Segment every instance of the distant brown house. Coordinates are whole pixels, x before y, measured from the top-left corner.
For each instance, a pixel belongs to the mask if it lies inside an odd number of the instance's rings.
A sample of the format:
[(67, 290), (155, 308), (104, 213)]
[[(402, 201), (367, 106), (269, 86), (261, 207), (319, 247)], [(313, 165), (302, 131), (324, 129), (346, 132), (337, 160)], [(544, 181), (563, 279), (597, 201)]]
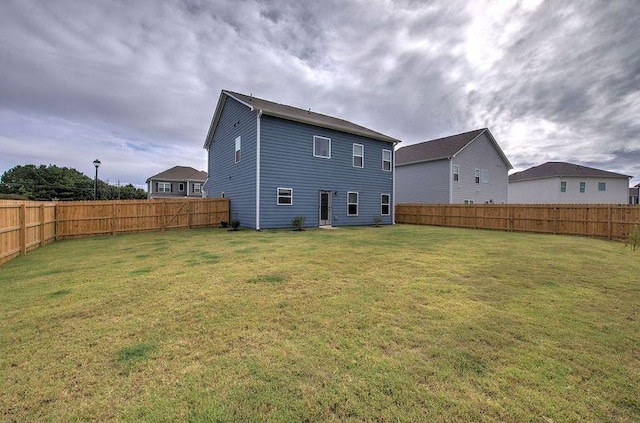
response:
[(192, 197), (202, 197), (202, 187), (207, 177), (207, 172), (197, 170), (191, 167), (181, 166), (177, 166), (150, 177), (146, 181), (147, 186), (148, 198), (169, 198)]

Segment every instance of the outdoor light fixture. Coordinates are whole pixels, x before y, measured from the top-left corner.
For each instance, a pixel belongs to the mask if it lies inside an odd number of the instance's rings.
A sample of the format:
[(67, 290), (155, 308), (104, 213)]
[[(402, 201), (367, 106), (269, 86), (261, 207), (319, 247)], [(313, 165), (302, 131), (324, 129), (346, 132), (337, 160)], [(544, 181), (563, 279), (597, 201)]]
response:
[(99, 159), (94, 159), (93, 163), (95, 167), (94, 189), (94, 200), (98, 200), (98, 169), (101, 163)]

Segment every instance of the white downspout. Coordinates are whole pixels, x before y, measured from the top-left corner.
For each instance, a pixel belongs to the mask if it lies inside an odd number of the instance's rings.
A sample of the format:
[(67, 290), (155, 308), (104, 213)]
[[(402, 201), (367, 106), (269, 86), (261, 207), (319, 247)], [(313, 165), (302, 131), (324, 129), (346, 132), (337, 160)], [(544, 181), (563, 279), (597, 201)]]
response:
[(392, 204), (392, 224), (396, 224), (395, 216), (396, 194), (396, 188), (395, 165), (395, 148), (397, 143), (394, 142), (392, 152), (392, 195), (393, 199)]
[(450, 163), (450, 164), (449, 179), (448, 177), (449, 183), (449, 204), (453, 204), (453, 157), (449, 157)]
[(256, 220), (256, 230), (260, 230), (260, 164), (261, 130), (261, 120), (262, 110), (259, 110), (257, 114), (257, 120), (256, 143)]

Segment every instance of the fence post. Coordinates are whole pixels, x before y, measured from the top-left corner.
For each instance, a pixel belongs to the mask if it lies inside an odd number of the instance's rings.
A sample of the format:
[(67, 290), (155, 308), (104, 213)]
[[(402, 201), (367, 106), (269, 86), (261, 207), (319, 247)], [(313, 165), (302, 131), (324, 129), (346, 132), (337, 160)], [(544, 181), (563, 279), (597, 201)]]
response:
[(27, 229), (26, 224), (26, 204), (23, 202), (20, 206), (19, 216), (20, 226), (20, 254), (24, 255), (26, 252)]
[(190, 200), (187, 200), (187, 228), (191, 230), (192, 224), (191, 205), (192, 204)]
[(612, 240), (612, 207), (610, 204), (608, 207), (608, 233), (608, 240)]
[(477, 229), (477, 216), (478, 206), (476, 205), (474, 205), (474, 210), (473, 227), (475, 229)]
[(514, 230), (514, 216), (515, 210), (514, 206), (511, 206), (509, 211), (510, 215), (509, 221), (508, 223), (510, 227), (510, 231), (513, 232)]
[(445, 206), (446, 205), (442, 204), (442, 219), (441, 226), (446, 226), (446, 211)]
[(117, 207), (115, 199), (112, 205), (112, 235), (116, 235), (116, 231), (117, 217), (116, 218), (117, 211)]
[(557, 205), (554, 209), (554, 234), (558, 234), (559, 230), (559, 216), (558, 218), (559, 212), (559, 208)]
[(166, 213), (166, 200), (163, 200), (162, 203), (162, 223), (161, 227), (163, 232), (165, 229), (166, 221), (165, 217)]
[(45, 245), (45, 206), (43, 202), (40, 206), (40, 214), (39, 218), (40, 222), (39, 228), (40, 236), (40, 245), (41, 247)]

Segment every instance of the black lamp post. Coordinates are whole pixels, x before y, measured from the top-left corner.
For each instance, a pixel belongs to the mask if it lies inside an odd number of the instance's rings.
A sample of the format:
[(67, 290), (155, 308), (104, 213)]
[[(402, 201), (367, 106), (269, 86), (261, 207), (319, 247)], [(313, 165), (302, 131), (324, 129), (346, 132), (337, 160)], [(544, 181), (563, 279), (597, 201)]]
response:
[(93, 162), (95, 169), (94, 189), (94, 200), (98, 200), (98, 169), (101, 163), (99, 159), (95, 159)]

